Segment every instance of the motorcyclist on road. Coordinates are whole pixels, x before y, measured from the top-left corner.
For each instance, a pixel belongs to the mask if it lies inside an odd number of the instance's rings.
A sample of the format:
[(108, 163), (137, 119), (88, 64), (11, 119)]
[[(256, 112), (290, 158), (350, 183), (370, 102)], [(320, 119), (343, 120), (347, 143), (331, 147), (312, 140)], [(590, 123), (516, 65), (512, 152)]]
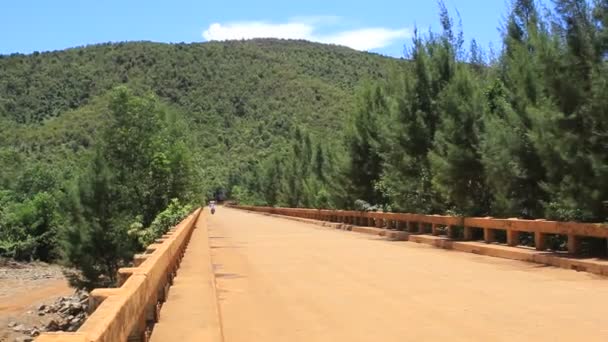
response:
[(210, 201), (209, 204), (210, 210), (213, 215), (215, 212), (215, 201)]

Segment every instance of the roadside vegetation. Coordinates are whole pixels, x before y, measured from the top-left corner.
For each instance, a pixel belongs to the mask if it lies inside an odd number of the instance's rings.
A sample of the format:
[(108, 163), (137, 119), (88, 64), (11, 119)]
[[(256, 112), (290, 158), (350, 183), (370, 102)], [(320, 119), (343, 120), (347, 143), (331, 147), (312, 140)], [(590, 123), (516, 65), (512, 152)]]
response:
[(465, 47), (462, 33), (444, 6), (439, 6), (442, 31), (426, 33), (416, 32), (406, 56), (409, 62), (390, 73), (389, 77), (362, 87), (342, 144), (326, 144), (323, 138), (311, 139), (304, 133), (296, 131), (292, 146), (262, 161), (237, 194), (244, 202), (263, 205), (348, 208), (369, 207), (402, 212), (532, 218), (601, 222), (607, 220), (608, 180), (608, 7), (607, 1), (555, 0), (552, 9), (542, 8), (532, 0), (515, 0), (503, 26), (503, 46), (499, 52), (486, 52), (474, 41)]

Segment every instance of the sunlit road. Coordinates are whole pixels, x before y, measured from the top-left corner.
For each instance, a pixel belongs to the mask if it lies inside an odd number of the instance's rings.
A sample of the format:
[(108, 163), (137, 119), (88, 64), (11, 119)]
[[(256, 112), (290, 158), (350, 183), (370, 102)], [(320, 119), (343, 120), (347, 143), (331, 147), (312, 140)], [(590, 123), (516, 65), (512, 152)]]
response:
[[(212, 264), (216, 277), (222, 336), (226, 342), (277, 341), (467, 341), (608, 341), (608, 281), (598, 276), (539, 265), (443, 250), (407, 242), (391, 242), (361, 234), (334, 230), (313, 225), (219, 207), (217, 214), (208, 218), (208, 230)], [(186, 256), (194, 251), (189, 247)]]

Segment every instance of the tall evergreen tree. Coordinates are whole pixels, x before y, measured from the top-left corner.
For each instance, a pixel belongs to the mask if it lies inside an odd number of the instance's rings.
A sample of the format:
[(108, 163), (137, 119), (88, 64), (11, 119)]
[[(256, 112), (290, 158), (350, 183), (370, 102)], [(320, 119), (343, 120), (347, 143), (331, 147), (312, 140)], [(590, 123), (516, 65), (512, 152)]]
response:
[(79, 273), (73, 275), (70, 280), (75, 286), (84, 286), (90, 289), (99, 286), (106, 287), (114, 285), (118, 268), (132, 258), (133, 247), (127, 234), (127, 223), (121, 215), (121, 209), (118, 204), (117, 198), (118, 190), (115, 185), (115, 179), (102, 154), (97, 152), (88, 170), (79, 179), (72, 192), (68, 206), (70, 214), (70, 222), (61, 232), (62, 249), (64, 254), (64, 258), (68, 265), (77, 269)]
[(443, 202), (460, 213), (468, 215), (475, 215), (488, 214), (488, 193), (484, 181), (484, 171), (479, 150), (479, 137), (483, 129), (482, 124), (482, 119), (484, 107), (479, 84), (480, 80), (474, 78), (466, 66), (461, 65), (456, 68), (455, 76), (441, 94), (439, 99), (438, 109), (442, 114), (442, 120), (435, 134), (434, 145), (429, 154), (434, 187), (443, 198)]
[(440, 20), (443, 30), (440, 35), (430, 34), (426, 37), (420, 36), (416, 29), (409, 55), (412, 61), (411, 71), (400, 77), (402, 86), (396, 88), (400, 93), (391, 94), (394, 103), (391, 107), (395, 124), (389, 135), (389, 147), (385, 156), (385, 168), (383, 174), (382, 185), (393, 207), (398, 210), (428, 213), (441, 211), (442, 207), (432, 184), (432, 173), (428, 155), (434, 144), (436, 132), (441, 122), (442, 113), (439, 111), (437, 98), (453, 79), (463, 42), (462, 32), (454, 33), (453, 22), (444, 4), (440, 1)]
[[(487, 213), (487, 191), (484, 183), (483, 168), (479, 151), (479, 138), (482, 128), (483, 105), (479, 83), (483, 80), (474, 77), (471, 69), (459, 58), (462, 47), (462, 39), (456, 38), (452, 28), (453, 22), (443, 3), (440, 7), (440, 11), (443, 32), (432, 45), (440, 57), (434, 60), (439, 66), (439, 74), (444, 86), (438, 94), (435, 111), (441, 113), (433, 139), (433, 145), (428, 157), (430, 162), (433, 186), (441, 197), (441, 203), (463, 214), (476, 214)], [(462, 30), (457, 36), (462, 38)], [(478, 54), (477, 50), (471, 52)]]
[(279, 204), (279, 198), (284, 177), (283, 173), (284, 165), (282, 160), (276, 155), (274, 155), (263, 164), (263, 178), (262, 185), (265, 204), (271, 206)]
[(606, 184), (606, 110), (603, 106), (606, 88), (606, 64), (598, 38), (600, 34), (598, 26), (593, 24), (593, 11), (585, 0), (560, 0), (555, 2), (556, 13), (553, 19), (553, 32), (555, 44), (555, 52), (548, 58), (543, 61), (546, 76), (549, 80), (547, 90), (555, 105), (549, 109), (541, 110), (535, 118), (534, 142), (547, 171), (547, 178), (543, 185), (549, 197), (546, 203), (546, 213), (550, 218), (584, 220), (602, 220), (608, 215), (602, 203), (608, 196), (608, 188)]
[(382, 194), (377, 190), (376, 185), (380, 178), (382, 170), (382, 161), (383, 130), (381, 120), (388, 120), (388, 104), (382, 89), (379, 85), (364, 89), (347, 142), (349, 148), (350, 162), (348, 169), (349, 179), (351, 183), (350, 191), (354, 200), (363, 200), (369, 203), (378, 204), (382, 203)]
[(544, 192), (539, 185), (544, 181), (545, 173), (536, 149), (530, 137), (533, 128), (532, 123), (536, 108), (547, 102), (543, 89), (545, 84), (541, 64), (541, 53), (548, 50), (547, 44), (548, 38), (533, 0), (518, 0), (513, 2), (511, 12), (508, 18), (503, 38), (504, 52), (499, 61), (497, 76), (493, 73), (489, 75), (496, 78), (488, 85), (485, 96), (486, 110), (484, 116), (484, 131), (481, 137), (480, 149), (486, 182), (491, 196), (490, 210), (493, 215), (525, 217), (541, 217), (543, 212), (542, 203)]
[(317, 146), (314, 158), (314, 173), (315, 175), (320, 181), (325, 182), (326, 180), (326, 162), (325, 153), (321, 145), (322, 144), (317, 144)]

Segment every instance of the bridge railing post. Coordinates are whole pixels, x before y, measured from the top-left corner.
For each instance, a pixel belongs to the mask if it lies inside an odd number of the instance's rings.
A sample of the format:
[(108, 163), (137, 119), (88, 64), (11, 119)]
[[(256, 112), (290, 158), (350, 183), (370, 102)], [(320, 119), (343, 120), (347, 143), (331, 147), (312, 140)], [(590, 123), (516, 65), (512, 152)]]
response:
[(506, 231), (507, 237), (507, 244), (510, 246), (517, 246), (519, 243), (519, 231), (518, 231), (511, 229), (507, 229), (507, 233)]
[(484, 239), (486, 243), (492, 243), (496, 241), (495, 230), (491, 228), (484, 228)]
[(437, 224), (433, 223), (431, 227), (431, 232), (433, 236), (435, 236), (439, 235), (438, 226)]
[(567, 243), (568, 253), (575, 255), (579, 253), (581, 244), (581, 240), (579, 236), (573, 234), (569, 234), (567, 237)]
[(542, 251), (546, 250), (547, 234), (540, 232), (536, 231), (534, 234), (534, 241), (536, 250)]

